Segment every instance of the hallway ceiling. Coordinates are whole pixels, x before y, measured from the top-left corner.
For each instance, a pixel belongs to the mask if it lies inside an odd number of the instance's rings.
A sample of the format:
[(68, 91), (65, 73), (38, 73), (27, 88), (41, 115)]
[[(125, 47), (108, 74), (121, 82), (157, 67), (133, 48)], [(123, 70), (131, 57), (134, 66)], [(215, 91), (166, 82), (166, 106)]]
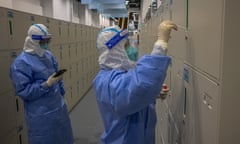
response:
[(93, 10), (97, 10), (98, 12), (99, 13), (106, 17), (128, 17), (128, 9), (139, 9), (140, 11), (140, 6), (141, 0), (80, 0), (81, 4), (84, 4), (88, 5), (88, 8)]

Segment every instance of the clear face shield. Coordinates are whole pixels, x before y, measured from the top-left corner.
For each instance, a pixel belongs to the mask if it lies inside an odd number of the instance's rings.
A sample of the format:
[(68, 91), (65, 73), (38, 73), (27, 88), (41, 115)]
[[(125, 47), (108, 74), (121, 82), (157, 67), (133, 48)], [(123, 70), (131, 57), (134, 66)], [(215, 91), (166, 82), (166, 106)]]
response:
[(34, 40), (38, 40), (39, 42), (40, 47), (43, 49), (48, 49), (48, 46), (51, 41), (51, 35), (32, 35), (32, 39)]
[(128, 31), (125, 29), (115, 34), (110, 40), (106, 42), (106, 47), (107, 45), (108, 49), (111, 49), (121, 41), (124, 39), (127, 39), (128, 35)]

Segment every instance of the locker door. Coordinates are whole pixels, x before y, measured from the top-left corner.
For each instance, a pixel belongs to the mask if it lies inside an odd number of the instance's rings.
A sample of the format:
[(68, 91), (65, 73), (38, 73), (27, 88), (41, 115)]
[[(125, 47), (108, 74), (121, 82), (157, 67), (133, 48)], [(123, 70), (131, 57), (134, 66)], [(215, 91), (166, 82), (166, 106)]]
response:
[(18, 134), (17, 132), (18, 136), (18, 143), (16, 144), (28, 144), (28, 138), (27, 127), (25, 123), (21, 123), (23, 124), (19, 126), (18, 129)]
[(69, 42), (68, 40), (70, 39), (68, 39), (69, 35), (70, 32), (68, 28), (68, 23), (63, 21), (62, 21), (60, 22), (59, 22), (61, 29), (60, 39), (60, 43), (65, 44)]
[(60, 51), (60, 50), (59, 46), (52, 46), (50, 49), (53, 54), (57, 60), (59, 66), (60, 63), (61, 57), (60, 54), (61, 56)]
[(172, 19), (178, 26), (178, 28), (184, 28), (184, 29), (186, 28), (187, 12), (186, 8), (187, 4), (186, 2), (188, 1), (185, 0), (179, 0), (175, 1), (172, 1)]
[(10, 49), (9, 46), (9, 36), (12, 32), (12, 31), (9, 27), (10, 24), (11, 26), (11, 22), (8, 21), (7, 14), (7, 10), (2, 8), (0, 8), (0, 26), (1, 24), (0, 31), (1, 36), (0, 41), (0, 50), (5, 49)]
[(222, 35), (223, 23), (222, 25), (223, 17), (223, 0), (214, 0), (210, 1), (206, 0), (189, 0), (189, 29), (188, 49), (189, 55), (188, 53), (187, 61), (198, 68), (212, 76), (214, 79), (219, 80), (220, 72), (220, 56)]
[(51, 43), (52, 45), (56, 45), (60, 44), (61, 40), (60, 39), (61, 29), (59, 25), (59, 21), (54, 19), (50, 19), (49, 26), (49, 31), (52, 35)]
[(17, 132), (15, 129), (13, 130), (12, 131), (7, 133), (4, 137), (1, 137), (1, 144), (19, 144), (18, 141), (19, 143), (19, 138), (17, 134)]
[(20, 97), (16, 96), (14, 96), (14, 98), (16, 106), (13, 108), (15, 108), (15, 112), (17, 125), (20, 125), (25, 122), (24, 109), (23, 101), (22, 101)]
[(20, 12), (8, 10), (7, 12), (8, 16), (9, 28), (7, 29), (10, 29), (10, 33), (9, 48), (12, 49), (22, 49), (24, 45), (25, 39), (27, 35), (28, 30), (30, 25), (32, 25), (31, 17), (28, 14)]
[(1, 51), (0, 54), (0, 56), (2, 60), (0, 60), (1, 71), (0, 69), (0, 71), (2, 75), (0, 78), (1, 87), (0, 88), (0, 94), (8, 91), (12, 89), (13, 89), (12, 83), (9, 76), (10, 68), (11, 65), (14, 59), (17, 57), (18, 53), (17, 51)]
[(188, 52), (191, 49), (187, 49), (187, 37), (185, 36), (186, 34), (186, 29), (182, 28), (183, 27), (178, 27), (178, 31), (174, 31), (174, 29), (171, 34), (172, 36), (172, 37), (169, 41), (169, 47), (168, 45), (169, 49), (168, 54), (179, 59), (183, 61), (186, 60), (186, 56)]
[(7, 92), (9, 93), (1, 94), (0, 96), (1, 100), (0, 101), (0, 112), (2, 116), (1, 115), (0, 122), (1, 122), (0, 125), (1, 128), (0, 135), (1, 138), (4, 137), (10, 132), (15, 129), (16, 125), (16, 118), (15, 113), (16, 109), (16, 105), (14, 100), (14, 96), (13, 92)]
[(218, 109), (219, 97), (219, 86), (211, 81), (206, 77), (200, 73), (189, 68), (190, 67), (185, 67), (186, 71), (188, 71), (188, 75), (189, 81), (185, 80), (184, 86), (186, 90), (185, 93), (183, 108), (183, 134), (182, 139), (184, 144), (218, 144), (218, 139), (217, 141), (218, 133), (218, 125), (219, 121), (218, 117), (219, 107)]

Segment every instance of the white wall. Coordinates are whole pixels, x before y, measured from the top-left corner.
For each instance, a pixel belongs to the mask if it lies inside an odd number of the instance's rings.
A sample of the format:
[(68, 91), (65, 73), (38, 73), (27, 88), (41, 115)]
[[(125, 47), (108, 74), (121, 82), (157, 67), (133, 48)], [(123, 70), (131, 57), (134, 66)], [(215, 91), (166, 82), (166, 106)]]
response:
[(100, 20), (99, 14), (90, 10), (89, 10), (87, 5), (83, 5), (79, 2), (75, 0), (0, 0), (0, 7), (4, 7), (17, 10), (22, 11), (29, 13), (46, 16), (47, 17), (51, 17), (57, 19), (68, 21), (76, 23), (86, 24), (87, 25), (100, 26), (100, 23), (104, 26), (109, 26), (109, 20), (102, 19), (102, 24)]
[(12, 0), (0, 0), (0, 5), (1, 7), (12, 8)]
[(68, 0), (53, 0), (53, 17), (57, 19), (65, 20), (66, 21), (70, 21), (70, 13), (71, 15), (70, 8), (70, 1)]
[(12, 7), (13, 9), (26, 12), (39, 15), (42, 15), (42, 7), (40, 5), (40, 0), (12, 0)]
[(45, 16), (49, 17), (53, 17), (53, 1), (51, 0), (41, 0), (42, 11), (42, 15)]
[(80, 3), (75, 0), (73, 0), (72, 3), (71, 9), (73, 10), (71, 10), (72, 14), (71, 21), (75, 23), (80, 23), (80, 14), (79, 13), (80, 9), (79, 11), (80, 6), (79, 8)]

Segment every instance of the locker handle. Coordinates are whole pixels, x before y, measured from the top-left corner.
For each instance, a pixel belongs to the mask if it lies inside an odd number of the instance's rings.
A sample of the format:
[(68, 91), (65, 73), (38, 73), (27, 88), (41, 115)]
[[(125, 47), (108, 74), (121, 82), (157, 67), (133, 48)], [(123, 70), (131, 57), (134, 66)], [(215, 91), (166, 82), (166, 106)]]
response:
[(16, 107), (18, 113), (19, 111), (19, 102), (17, 98), (16, 100)]
[(19, 144), (22, 144), (22, 136), (23, 135), (19, 134)]
[(184, 119), (186, 117), (187, 107), (187, 90), (188, 89), (184, 88), (184, 102), (183, 109), (183, 113)]
[(9, 31), (11, 36), (13, 33), (12, 26), (12, 22), (13, 21), (9, 20)]

